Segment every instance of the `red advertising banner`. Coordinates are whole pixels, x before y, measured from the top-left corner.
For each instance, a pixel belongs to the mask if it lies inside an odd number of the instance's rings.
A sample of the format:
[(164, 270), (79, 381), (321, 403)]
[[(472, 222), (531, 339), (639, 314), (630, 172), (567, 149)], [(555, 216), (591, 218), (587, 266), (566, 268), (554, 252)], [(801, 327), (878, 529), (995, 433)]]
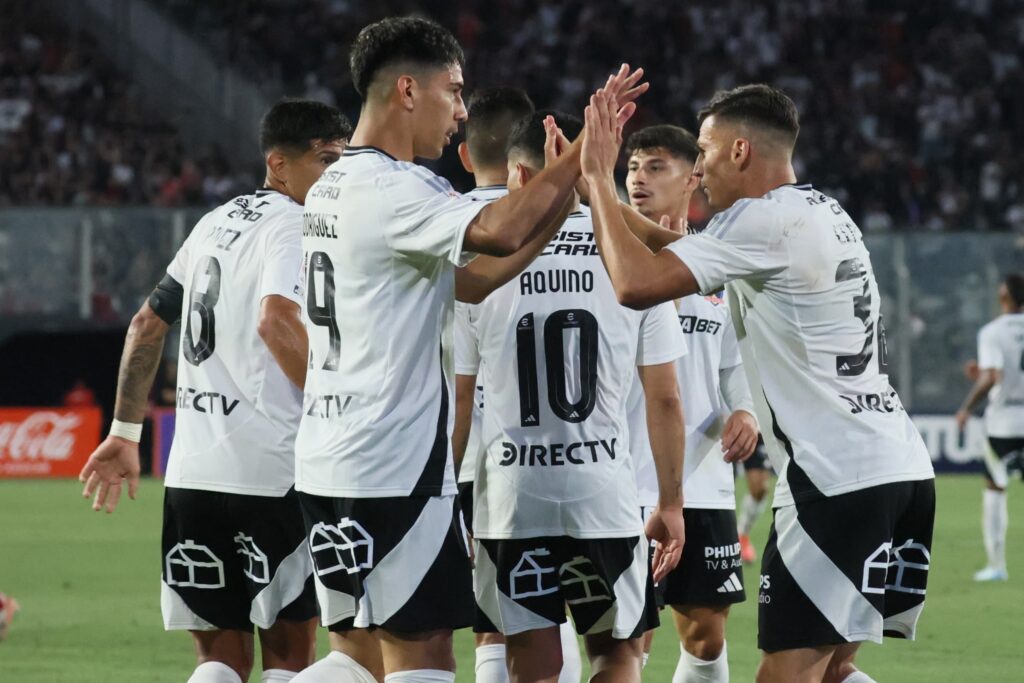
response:
[(76, 477), (91, 453), (99, 445), (102, 414), (98, 407), (78, 408), (0, 408), (0, 478), (63, 477)]

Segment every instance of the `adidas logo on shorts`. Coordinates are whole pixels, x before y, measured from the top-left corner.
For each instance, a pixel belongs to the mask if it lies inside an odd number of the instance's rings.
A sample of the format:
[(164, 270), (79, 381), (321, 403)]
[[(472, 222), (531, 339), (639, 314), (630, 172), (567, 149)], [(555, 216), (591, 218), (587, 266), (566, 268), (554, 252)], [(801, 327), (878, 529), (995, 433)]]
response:
[(719, 593), (738, 592), (743, 590), (743, 586), (735, 572), (732, 572), (724, 584), (717, 589), (718, 594)]

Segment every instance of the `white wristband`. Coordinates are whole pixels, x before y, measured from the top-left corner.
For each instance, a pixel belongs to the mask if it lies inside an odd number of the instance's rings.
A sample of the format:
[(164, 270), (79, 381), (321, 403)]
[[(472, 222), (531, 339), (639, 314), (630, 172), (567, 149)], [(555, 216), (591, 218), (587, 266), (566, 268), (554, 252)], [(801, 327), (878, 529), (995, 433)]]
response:
[(137, 443), (140, 441), (143, 427), (142, 423), (131, 423), (120, 421), (115, 418), (112, 422), (109, 435), (119, 437)]

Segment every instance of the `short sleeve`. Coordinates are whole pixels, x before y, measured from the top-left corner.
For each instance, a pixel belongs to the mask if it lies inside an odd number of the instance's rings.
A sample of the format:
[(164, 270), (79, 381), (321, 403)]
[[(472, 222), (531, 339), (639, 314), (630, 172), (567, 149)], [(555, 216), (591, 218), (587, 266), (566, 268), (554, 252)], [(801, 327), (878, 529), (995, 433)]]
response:
[(393, 250), (408, 256), (424, 255), (439, 259), (446, 259), (458, 266), (465, 266), (475, 255), (463, 252), (463, 243), (466, 230), (475, 217), (487, 204), (455, 192), (447, 181), (424, 168), (413, 164), (403, 165), (403, 169), (382, 177), (382, 188), (393, 209), (388, 220), (384, 220), (385, 239)]
[(785, 219), (781, 207), (767, 200), (743, 199), (717, 215), (702, 233), (677, 240), (666, 247), (685, 263), (696, 279), (702, 294), (708, 295), (721, 290), (726, 283), (735, 279), (767, 279), (787, 267), (787, 256), (783, 239), (782, 223)]
[(192, 242), (193, 240), (192, 236), (198, 233), (202, 226), (202, 220), (193, 230), (189, 236), (180, 247), (166, 270), (167, 274), (180, 284), (184, 286), (188, 277), (189, 263)]
[(670, 302), (665, 302), (644, 311), (641, 321), (639, 342), (637, 348), (636, 365), (641, 366), (657, 365), (673, 361), (685, 355), (688, 351), (686, 341), (681, 329), (674, 304)]
[(460, 302), (456, 302), (455, 308), (454, 331), (455, 355), (455, 370), (458, 375), (478, 375), (480, 362), (479, 345), (475, 323), (473, 317), (475, 306)]
[(997, 342), (995, 331), (991, 326), (985, 326), (980, 332), (978, 336), (978, 364), (981, 369), (993, 369), (1002, 370), (1004, 366), (1004, 360), (998, 343)]
[(264, 245), (264, 259), (260, 284), (259, 299), (274, 295), (282, 296), (302, 306), (304, 291), (301, 275), (302, 259), (302, 208), (298, 205), (288, 207), (277, 220), (267, 227)]
[(725, 369), (738, 366), (742, 364), (742, 359), (739, 348), (735, 330), (730, 317), (726, 316), (722, 329), (723, 336), (721, 346), (720, 369)]

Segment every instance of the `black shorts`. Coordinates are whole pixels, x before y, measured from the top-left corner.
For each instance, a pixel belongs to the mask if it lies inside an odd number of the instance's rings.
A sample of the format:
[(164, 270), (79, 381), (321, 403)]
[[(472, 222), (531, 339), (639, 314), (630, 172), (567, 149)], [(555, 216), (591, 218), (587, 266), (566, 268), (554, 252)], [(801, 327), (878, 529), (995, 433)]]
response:
[(763, 555), (760, 579), (758, 646), (766, 652), (866, 641), (881, 642), (883, 635), (912, 639), (925, 601), (935, 510), (934, 479), (886, 484), (832, 497), (824, 497), (776, 509), (768, 543)]
[(421, 496), (382, 498), (332, 498), (299, 493), (314, 570), (322, 623), (333, 631), (379, 627), (395, 632), (410, 633), (469, 627), (473, 623), (474, 611), (471, 562), (455, 495), (433, 497)]
[(1004, 488), (1008, 486), (1010, 475), (1016, 472), (1018, 476), (1024, 478), (1024, 437), (1014, 438), (988, 437), (988, 446), (984, 458), (986, 478), (997, 487)]
[(296, 493), (293, 488), (283, 497), (256, 496), (169, 487), (165, 489), (162, 541), (162, 566), (161, 604), (165, 628), (169, 630), (197, 630), (230, 629), (252, 631), (253, 627), (268, 628), (278, 619), (304, 621), (317, 616), (311, 564), (304, 542), (305, 534)]
[(473, 629), (479, 633), (500, 632), (507, 636), (565, 623), (567, 607), (571, 613), (577, 632), (581, 634), (611, 633), (613, 638), (623, 639), (636, 638), (659, 624), (651, 578), (646, 539), (641, 537), (583, 540), (565, 536), (505, 540), (476, 539), (475, 589), (478, 608), (478, 622)]
[(763, 440), (759, 435), (758, 442), (752, 455), (742, 462), (744, 472), (752, 470), (770, 470), (772, 469)]
[(735, 510), (683, 508), (686, 533), (685, 543), (679, 564), (662, 580), (664, 604), (694, 606), (723, 606), (742, 602), (746, 599)]
[(474, 482), (461, 482), (457, 484), (459, 504), (467, 530), (472, 534)]

